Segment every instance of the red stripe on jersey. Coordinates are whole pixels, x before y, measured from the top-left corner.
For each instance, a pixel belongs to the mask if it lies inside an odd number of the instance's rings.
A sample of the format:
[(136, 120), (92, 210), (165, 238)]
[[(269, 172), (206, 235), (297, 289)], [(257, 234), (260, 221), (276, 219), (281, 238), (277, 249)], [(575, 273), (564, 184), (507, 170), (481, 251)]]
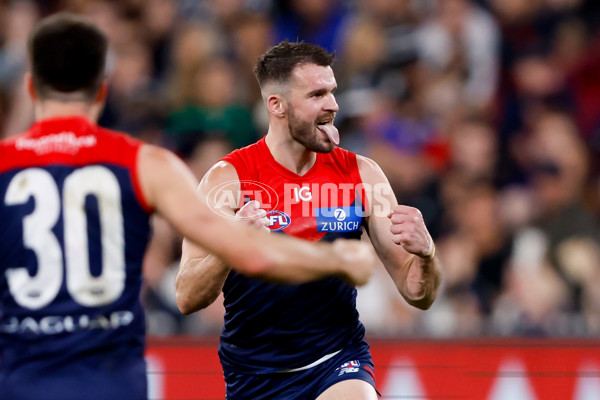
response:
[(144, 143), (123, 133), (104, 129), (92, 123), (82, 116), (45, 119), (37, 122), (27, 131), (13, 137), (0, 141), (0, 173), (17, 168), (40, 167), (55, 165), (62, 165), (78, 167), (94, 164), (109, 164), (125, 168), (129, 170), (133, 187), (137, 198), (140, 204), (149, 214), (152, 210), (145, 197), (141, 188), (137, 161), (139, 150)]
[(138, 160), (142, 143), (137, 149), (135, 153), (134, 161), (131, 167), (130, 172), (132, 176), (132, 183), (135, 194), (140, 204), (145, 211), (150, 214), (154, 212), (153, 208), (148, 202), (144, 194), (141, 186), (139, 170), (138, 166), (139, 166)]

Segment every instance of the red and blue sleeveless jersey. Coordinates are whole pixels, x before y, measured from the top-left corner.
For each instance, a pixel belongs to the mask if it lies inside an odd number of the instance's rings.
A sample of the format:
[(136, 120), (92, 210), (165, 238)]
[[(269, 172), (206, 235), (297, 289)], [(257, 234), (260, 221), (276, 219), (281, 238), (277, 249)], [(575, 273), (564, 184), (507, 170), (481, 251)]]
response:
[(44, 119), (34, 124), (28, 131), (0, 142), (0, 374), (9, 372), (13, 376), (26, 369), (31, 374), (50, 366), (71, 365), (97, 353), (122, 355), (121, 359), (143, 359), (145, 323), (139, 297), (142, 281), (142, 261), (150, 234), (149, 217), (151, 211), (142, 194), (137, 171), (137, 156), (142, 143), (124, 134), (103, 129), (81, 117)]
[[(225, 320), (219, 351), (220, 358), (225, 369), (245, 373), (261, 374), (306, 366), (328, 354), (364, 340), (364, 330), (356, 309), (356, 289), (334, 276), (314, 282), (296, 285), (284, 285), (268, 283), (247, 277), (232, 270), (224, 285)], [(366, 200), (355, 154), (340, 148), (326, 154), (318, 154), (314, 166), (305, 174), (300, 176), (285, 168), (274, 159), (263, 139), (252, 145), (235, 151), (222, 159), (235, 167), (240, 183), (241, 203), (256, 199), (267, 212), (273, 234), (284, 234), (311, 241), (330, 241), (340, 238), (361, 238)]]

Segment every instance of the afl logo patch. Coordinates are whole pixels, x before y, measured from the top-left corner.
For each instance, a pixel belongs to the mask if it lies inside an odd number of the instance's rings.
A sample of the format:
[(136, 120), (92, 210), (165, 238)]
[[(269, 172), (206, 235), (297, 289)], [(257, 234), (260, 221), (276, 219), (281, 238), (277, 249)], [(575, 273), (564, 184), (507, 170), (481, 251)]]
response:
[(270, 221), (269, 228), (273, 231), (280, 231), (284, 229), (289, 226), (291, 222), (291, 218), (285, 213), (281, 211), (275, 210), (267, 212), (267, 217)]

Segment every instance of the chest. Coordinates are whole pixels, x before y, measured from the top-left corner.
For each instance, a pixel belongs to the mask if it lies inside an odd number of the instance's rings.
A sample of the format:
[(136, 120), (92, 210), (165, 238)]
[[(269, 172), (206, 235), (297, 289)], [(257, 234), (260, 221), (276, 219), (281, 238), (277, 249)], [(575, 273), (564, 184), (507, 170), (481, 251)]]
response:
[(284, 233), (292, 236), (314, 241), (323, 239), (327, 235), (335, 237), (353, 237), (360, 236), (364, 214), (362, 196), (364, 189), (361, 182), (342, 172), (333, 170), (326, 170), (305, 179), (291, 179), (268, 170), (258, 174), (255, 180), (242, 182), (241, 188), (243, 201), (256, 200), (261, 203), (261, 208), (266, 209), (271, 231)]

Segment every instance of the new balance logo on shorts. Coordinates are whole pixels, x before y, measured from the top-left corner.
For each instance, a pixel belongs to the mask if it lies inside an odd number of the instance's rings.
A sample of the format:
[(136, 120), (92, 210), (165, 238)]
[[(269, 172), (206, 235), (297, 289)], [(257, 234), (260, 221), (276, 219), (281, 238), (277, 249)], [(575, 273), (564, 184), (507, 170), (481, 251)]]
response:
[(344, 374), (345, 373), (354, 373), (359, 371), (360, 363), (357, 359), (352, 361), (346, 362), (336, 369), (336, 371), (339, 371), (338, 377)]

